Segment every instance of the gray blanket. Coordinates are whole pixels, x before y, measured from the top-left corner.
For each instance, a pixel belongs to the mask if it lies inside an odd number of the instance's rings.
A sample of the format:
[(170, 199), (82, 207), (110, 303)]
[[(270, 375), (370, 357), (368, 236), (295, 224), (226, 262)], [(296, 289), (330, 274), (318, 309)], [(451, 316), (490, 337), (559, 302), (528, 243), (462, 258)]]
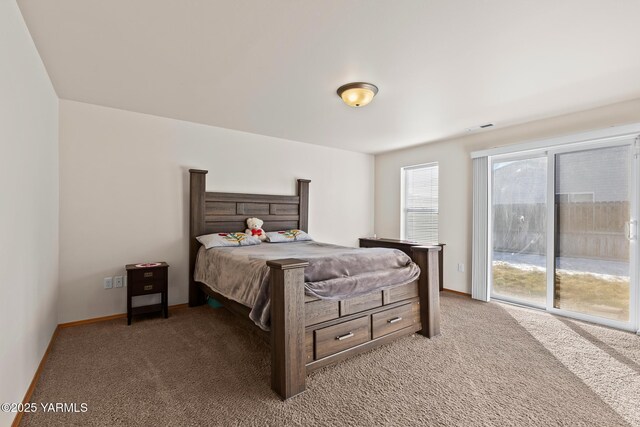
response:
[(406, 284), (417, 279), (420, 273), (419, 269), (406, 254), (399, 250), (382, 248), (351, 248), (310, 241), (286, 243), (264, 243), (253, 246), (214, 248), (207, 250), (202, 246), (199, 251), (194, 272), (194, 279), (205, 284), (221, 295), (251, 308), (250, 318), (259, 326), (265, 330), (269, 329), (270, 300), (269, 291), (269, 269), (266, 265), (267, 260), (290, 258), (296, 258), (308, 261), (310, 265), (305, 268), (305, 290), (307, 294), (323, 299), (338, 300), (346, 299), (389, 288)]

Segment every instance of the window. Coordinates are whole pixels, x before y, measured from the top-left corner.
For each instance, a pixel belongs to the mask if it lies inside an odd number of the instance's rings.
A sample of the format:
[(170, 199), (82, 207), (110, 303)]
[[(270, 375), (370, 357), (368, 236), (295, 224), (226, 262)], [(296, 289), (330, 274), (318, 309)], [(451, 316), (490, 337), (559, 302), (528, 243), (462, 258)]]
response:
[(423, 243), (438, 243), (438, 178), (439, 172), (437, 163), (426, 164), (402, 168), (403, 203), (402, 210), (402, 238)]

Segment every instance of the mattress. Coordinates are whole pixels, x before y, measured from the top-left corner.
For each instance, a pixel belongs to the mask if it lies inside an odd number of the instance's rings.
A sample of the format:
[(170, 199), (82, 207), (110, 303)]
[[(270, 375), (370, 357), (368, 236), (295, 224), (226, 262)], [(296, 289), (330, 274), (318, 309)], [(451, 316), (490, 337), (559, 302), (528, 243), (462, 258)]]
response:
[(396, 249), (382, 248), (353, 248), (311, 241), (285, 243), (264, 243), (252, 246), (212, 248), (207, 250), (202, 246), (198, 253), (194, 274), (194, 279), (205, 284), (221, 295), (251, 308), (250, 317), (261, 329), (269, 330), (270, 299), (269, 294), (269, 269), (265, 261), (288, 258), (295, 258), (308, 261), (304, 276), (306, 294), (323, 299), (334, 300), (342, 300), (410, 283), (418, 278), (420, 271), (417, 265), (403, 252)]

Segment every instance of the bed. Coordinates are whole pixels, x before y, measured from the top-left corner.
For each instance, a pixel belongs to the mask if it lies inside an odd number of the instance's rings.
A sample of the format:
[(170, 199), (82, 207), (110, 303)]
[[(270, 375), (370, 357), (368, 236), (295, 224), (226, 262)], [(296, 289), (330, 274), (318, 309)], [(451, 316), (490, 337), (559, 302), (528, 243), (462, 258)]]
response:
[[(309, 372), (416, 332), (429, 338), (440, 334), (438, 254), (439, 246), (413, 246), (411, 259), (421, 271), (411, 276), (409, 263), (406, 277), (401, 280), (381, 275), (373, 288), (343, 295), (336, 291), (339, 287), (307, 281), (310, 277), (321, 276), (323, 265), (317, 261), (325, 258), (324, 251), (373, 251), (357, 256), (393, 256), (393, 249), (350, 249), (315, 243), (265, 243), (256, 247), (236, 248), (215, 252), (216, 248), (205, 251), (195, 238), (204, 234), (244, 230), (246, 218), (256, 216), (264, 220), (263, 229), (267, 231), (298, 229), (308, 232), (309, 180), (297, 179), (297, 196), (207, 192), (205, 182), (207, 171), (192, 169), (190, 173), (190, 232), (189, 306), (203, 305), (208, 295), (215, 298), (263, 337), (271, 345), (271, 388), (284, 400), (305, 391), (305, 377)], [(207, 285), (215, 271), (242, 257), (258, 261), (266, 272), (266, 295), (268, 303), (255, 312), (255, 296), (253, 306), (224, 287)]]

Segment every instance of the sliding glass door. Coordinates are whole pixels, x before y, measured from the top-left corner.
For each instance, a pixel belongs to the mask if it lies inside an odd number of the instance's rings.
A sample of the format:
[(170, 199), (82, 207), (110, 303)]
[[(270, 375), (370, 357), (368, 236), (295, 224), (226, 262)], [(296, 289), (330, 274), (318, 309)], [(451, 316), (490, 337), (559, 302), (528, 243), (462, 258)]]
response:
[(492, 254), (493, 260), (490, 271), (493, 281), (493, 295), (500, 298), (542, 307), (546, 306), (547, 286), (546, 270), (547, 198), (547, 157), (536, 157), (534, 158), (510, 158), (493, 162), (492, 167)]
[(554, 240), (553, 308), (564, 313), (574, 313), (586, 318), (608, 319), (616, 322), (627, 323), (631, 321), (630, 310), (635, 292), (632, 292), (632, 254), (635, 250), (631, 233), (635, 233), (632, 217), (633, 159), (632, 147), (628, 145), (598, 147), (577, 151), (555, 153), (554, 198), (555, 221)]
[(638, 296), (637, 292), (638, 272), (637, 236), (638, 168), (633, 139), (627, 138), (602, 142), (586, 143), (525, 154), (495, 157), (491, 159), (490, 204), (490, 281), (492, 298), (543, 308), (551, 312), (631, 330), (637, 323)]

